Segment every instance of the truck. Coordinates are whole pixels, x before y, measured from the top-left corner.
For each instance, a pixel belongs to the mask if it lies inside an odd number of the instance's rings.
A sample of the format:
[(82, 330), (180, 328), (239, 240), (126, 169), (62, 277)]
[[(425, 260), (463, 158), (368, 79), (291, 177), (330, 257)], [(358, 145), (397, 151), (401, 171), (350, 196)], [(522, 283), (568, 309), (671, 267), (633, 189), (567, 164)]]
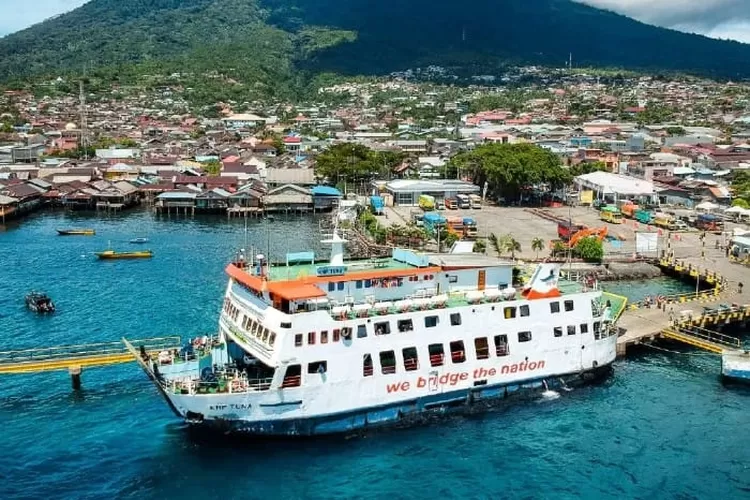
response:
[(600, 215), (600, 219), (607, 222), (615, 224), (621, 224), (623, 221), (622, 215), (617, 207), (610, 205), (601, 208)]
[(670, 230), (674, 229), (675, 221), (674, 217), (668, 214), (659, 213), (654, 214), (653, 223), (655, 226)]
[(698, 229), (705, 231), (718, 231), (722, 230), (723, 226), (723, 221), (718, 217), (714, 215), (708, 214), (699, 214), (695, 224)]
[(446, 199), (445, 200), (445, 205), (447, 209), (454, 210), (458, 209), (458, 204), (456, 199), (452, 198), (448, 198)]
[(463, 220), (464, 233), (465, 237), (471, 239), (476, 238), (478, 234), (477, 225), (476, 221), (470, 217), (464, 217)]
[(384, 212), (385, 203), (383, 197), (379, 196), (370, 196), (370, 208), (371, 212), (375, 215), (382, 215)]
[(460, 194), (459, 193), (456, 197), (458, 205), (459, 208), (464, 209), (470, 209), (471, 205), (470, 200), (468, 195)]
[(421, 208), (426, 212), (435, 210), (435, 198), (430, 195), (423, 194), (419, 196), (418, 204), (420, 208)]
[(478, 195), (474, 194), (470, 194), (469, 197), (470, 203), (470, 207), (473, 209), (481, 209), (482, 207), (482, 198)]
[(423, 221), (425, 229), (432, 234), (433, 234), (441, 228), (446, 225), (446, 218), (437, 212), (428, 212), (424, 214)]
[(634, 219), (643, 224), (651, 224), (653, 220), (653, 213), (648, 210), (638, 208), (634, 213)]
[(622, 204), (620, 208), (623, 215), (628, 218), (635, 218), (635, 212), (639, 210), (639, 206), (629, 201)]

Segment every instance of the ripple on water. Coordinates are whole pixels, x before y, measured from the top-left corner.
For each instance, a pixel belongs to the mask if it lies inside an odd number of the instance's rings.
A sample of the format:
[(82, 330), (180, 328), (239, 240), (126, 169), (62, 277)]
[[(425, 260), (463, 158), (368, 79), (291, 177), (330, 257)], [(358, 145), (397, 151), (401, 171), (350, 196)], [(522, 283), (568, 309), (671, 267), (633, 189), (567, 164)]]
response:
[[(138, 368), (126, 365), (83, 372), (83, 392), (72, 395), (66, 373), (12, 376), (0, 379), (0, 477), (3, 481), (2, 499), (136, 498), (403, 498), (407, 497), (555, 499), (602, 498), (745, 498), (750, 497), (749, 436), (746, 432), (750, 391), (724, 387), (717, 382), (718, 364), (715, 358), (647, 351), (631, 360), (616, 363), (615, 375), (601, 383), (565, 392), (557, 400), (524, 402), (500, 407), (481, 415), (449, 418), (423, 427), (370, 433), (362, 437), (281, 441), (194, 435), (176, 420)], [(5, 345), (11, 348), (170, 334), (190, 335), (214, 329), (225, 283), (222, 270), (236, 248), (244, 244), (243, 223), (216, 219), (159, 220), (144, 212), (106, 219), (48, 214), (33, 217), (19, 227), (0, 234), (0, 318)], [(317, 248), (317, 222), (275, 220), (271, 254), (277, 259), (287, 252)], [(146, 235), (156, 256), (152, 260), (136, 262), (96, 262), (92, 253), (107, 246), (128, 248), (128, 239)], [(44, 319), (25, 312), (22, 298), (31, 287), (46, 290), (59, 303), (59, 314)], [(79, 225), (96, 228), (96, 238), (54, 237), (54, 228)], [(266, 233), (262, 222), (249, 225), (248, 242), (265, 249)]]

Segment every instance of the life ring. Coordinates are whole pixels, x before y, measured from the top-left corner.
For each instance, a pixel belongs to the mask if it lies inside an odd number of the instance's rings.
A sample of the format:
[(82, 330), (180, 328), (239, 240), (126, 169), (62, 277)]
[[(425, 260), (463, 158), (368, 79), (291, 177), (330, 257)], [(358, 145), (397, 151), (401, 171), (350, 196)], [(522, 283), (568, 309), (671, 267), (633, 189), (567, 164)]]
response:
[(347, 339), (349, 339), (351, 336), (351, 330), (348, 328), (343, 328), (341, 334), (342, 338)]

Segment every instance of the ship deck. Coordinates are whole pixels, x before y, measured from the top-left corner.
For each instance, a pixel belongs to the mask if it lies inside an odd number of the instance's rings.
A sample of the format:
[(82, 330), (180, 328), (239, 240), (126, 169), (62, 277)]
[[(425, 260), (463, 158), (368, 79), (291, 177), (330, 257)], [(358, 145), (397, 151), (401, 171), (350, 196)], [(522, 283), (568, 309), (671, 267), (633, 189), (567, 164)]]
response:
[[(401, 262), (391, 258), (377, 258), (379, 259), (356, 260), (344, 262), (346, 273), (340, 276), (346, 276), (347, 273), (355, 272), (378, 271), (394, 271), (412, 269), (416, 269), (416, 267), (407, 263)], [(271, 267), (270, 272), (270, 281), (281, 281), (294, 280), (317, 276), (318, 268), (328, 266), (327, 262), (318, 262), (320, 263), (292, 264), (288, 265)]]

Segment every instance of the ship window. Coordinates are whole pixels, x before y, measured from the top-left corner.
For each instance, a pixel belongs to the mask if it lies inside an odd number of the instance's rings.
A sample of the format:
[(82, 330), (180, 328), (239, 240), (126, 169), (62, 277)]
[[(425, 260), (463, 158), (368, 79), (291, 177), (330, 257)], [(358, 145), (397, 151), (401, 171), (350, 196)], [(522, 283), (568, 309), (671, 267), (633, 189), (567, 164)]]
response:
[(243, 318), (241, 323), (242, 329), (246, 330), (247, 329), (248, 317), (245, 315), (243, 315)]
[(485, 337), (474, 338), (476, 357), (478, 360), (487, 359), (489, 358), (489, 350), (488, 339)]
[(285, 328), (287, 329), (292, 327), (292, 326), (291, 322), (281, 322), (280, 325), (281, 328)]
[(337, 285), (337, 290), (342, 291), (344, 290), (345, 286), (345, 282), (338, 282)]
[(504, 318), (507, 319), (511, 319), (516, 317), (516, 308), (514, 307), (505, 307), (504, 310)]
[(560, 311), (560, 306), (559, 302), (552, 302), (551, 301), (550, 306), (551, 313), (559, 313)]
[(272, 347), (274, 346), (276, 338), (276, 334), (274, 333), (273, 332), (270, 336), (268, 344)]
[(363, 359), (363, 376), (367, 377), (373, 375), (373, 363), (372, 358), (370, 354), (364, 354)]
[(438, 316), (426, 316), (424, 319), (426, 329), (427, 328), (429, 328), (436, 327), (438, 323)]
[(564, 308), (566, 312), (569, 312), (574, 310), (574, 301), (572, 300), (568, 300), (564, 301)]
[(600, 337), (601, 330), (600, 325), (600, 321), (599, 323), (598, 321), (593, 323), (593, 330), (595, 339), (598, 340)]
[(303, 345), (303, 334), (296, 334), (295, 337), (295, 346), (298, 347)]
[(367, 337), (367, 328), (365, 324), (361, 324), (357, 326), (357, 338), (362, 338)]
[(324, 344), (328, 343), (328, 331), (324, 331), (326, 330), (320, 332), (320, 343), (323, 344)]
[(454, 341), (450, 343), (451, 358), (453, 363), (462, 363), (466, 361), (466, 357), (465, 352), (464, 345), (463, 341)]
[(259, 327), (259, 323), (256, 322), (251, 320), (247, 330), (251, 335), (255, 336), (257, 331)]
[(357, 289), (361, 289), (363, 286), (363, 281), (361, 280), (357, 280), (356, 283), (356, 287)]
[(371, 280), (367, 279), (368, 280), (364, 280), (364, 287), (367, 288), (371, 288), (372, 284)]
[(413, 323), (412, 319), (406, 319), (404, 320), (399, 320), (397, 323), (398, 331), (401, 332), (406, 332), (413, 331)]
[(340, 330), (338, 329), (334, 329), (333, 332), (333, 342), (338, 342), (340, 339)]
[(588, 333), (588, 324), (586, 323), (582, 323), (584, 324), (580, 324), (579, 329), (580, 327), (580, 332), (581, 334), (585, 334)]
[(457, 283), (458, 281), (458, 276), (456, 275), (450, 275), (448, 276), (449, 280), (449, 283)]
[(414, 347), (403, 348), (402, 352), (404, 363), (404, 367), (406, 371), (414, 371), (418, 369), (418, 360), (417, 349)]
[(267, 342), (268, 338), (269, 338), (270, 334), (269, 330), (266, 328), (265, 330), (264, 328), (262, 339), (263, 342)]
[(395, 354), (393, 350), (389, 351), (382, 351), (379, 356), (380, 358), (381, 370), (382, 374), (392, 374), (396, 373), (396, 363)]
[(528, 317), (530, 314), (529, 305), (523, 305), (519, 307), (520, 311), (520, 316), (523, 317)]
[(429, 344), (428, 349), (431, 366), (434, 367), (438, 366), (442, 366), (444, 362), (444, 348), (442, 344)]
[(298, 365), (291, 365), (287, 367), (284, 378), (282, 384), (282, 388), (297, 387), (301, 386), (301, 365), (297, 364)]
[(452, 326), (460, 326), (461, 324), (461, 317), (460, 313), (452, 313), (450, 316), (450, 322)]
[(567, 326), (567, 335), (576, 335), (576, 329), (575, 325), (571, 325)]
[(390, 328), (390, 322), (386, 321), (384, 322), (379, 322), (374, 324), (375, 330), (375, 335), (386, 335), (391, 333)]
[(328, 291), (331, 292), (335, 291), (335, 283), (331, 282), (329, 282), (328, 285)]
[(315, 344), (316, 336), (316, 332), (309, 332), (307, 341), (308, 345), (313, 345)]
[[(553, 330), (554, 337), (562, 337), (563, 333), (562, 327), (554, 327)], [(521, 341), (520, 338), (520, 333), (519, 336), (519, 341)]]
[(523, 331), (518, 333), (518, 341), (521, 342), (527, 342), (531, 341), (532, 337), (532, 335), (530, 331)]
[(327, 361), (317, 361), (315, 362), (308, 363), (307, 373), (310, 374), (320, 373), (321, 374), (326, 373), (327, 369)]
[(508, 337), (504, 334), (494, 336), (494, 341), (496, 353), (498, 357), (506, 356), (509, 354)]

